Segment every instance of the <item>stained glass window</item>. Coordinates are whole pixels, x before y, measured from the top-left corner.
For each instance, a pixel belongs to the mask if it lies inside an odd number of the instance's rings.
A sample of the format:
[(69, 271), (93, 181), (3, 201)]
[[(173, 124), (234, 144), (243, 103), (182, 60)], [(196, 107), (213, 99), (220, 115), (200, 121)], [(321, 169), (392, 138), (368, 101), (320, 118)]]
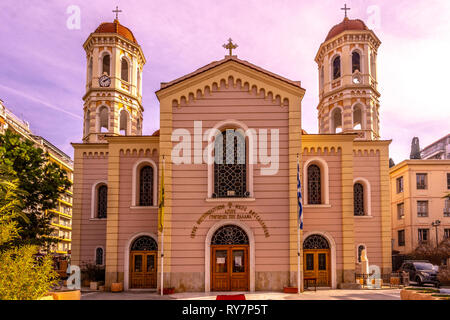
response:
[(246, 146), (245, 137), (237, 131), (231, 129), (224, 131), (220, 136), (216, 137), (215, 144), (214, 179), (214, 192), (213, 197), (217, 197), (221, 198), (226, 197), (248, 197), (246, 178)]
[(308, 167), (308, 204), (321, 204), (321, 175), (319, 166), (313, 164)]
[(101, 248), (97, 248), (96, 251), (96, 265), (103, 265), (103, 249)]
[(211, 241), (211, 245), (244, 245), (249, 244), (248, 236), (240, 227), (233, 225), (226, 225), (219, 228), (214, 234)]
[(329, 245), (327, 240), (323, 237), (320, 235), (311, 235), (306, 238), (303, 244), (303, 248), (306, 249), (329, 249)]
[(107, 218), (107, 186), (105, 185), (101, 185), (98, 189), (98, 197), (97, 201), (98, 205), (97, 217), (100, 218)]
[(155, 240), (152, 237), (148, 236), (142, 236), (135, 240), (132, 245), (131, 248), (132, 251), (157, 251), (157, 244)]
[(354, 215), (357, 216), (362, 216), (365, 214), (364, 209), (364, 189), (362, 184), (360, 183), (355, 183), (354, 186)]
[(139, 205), (142, 206), (152, 206), (153, 204), (153, 168), (150, 166), (145, 166), (140, 170), (139, 201)]

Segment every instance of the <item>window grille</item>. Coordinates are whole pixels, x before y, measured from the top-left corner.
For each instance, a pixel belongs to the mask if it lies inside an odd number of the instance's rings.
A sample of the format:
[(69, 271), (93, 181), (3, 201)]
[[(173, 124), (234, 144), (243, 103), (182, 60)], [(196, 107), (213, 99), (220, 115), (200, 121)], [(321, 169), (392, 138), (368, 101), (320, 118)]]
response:
[(214, 234), (211, 241), (211, 245), (249, 245), (249, 240), (247, 234), (240, 227), (233, 225), (226, 225), (219, 228)]
[(150, 166), (145, 166), (140, 170), (140, 174), (139, 205), (142, 206), (152, 206), (153, 204), (153, 168)]
[(329, 249), (329, 244), (328, 242), (323, 236), (319, 235), (311, 235), (306, 238), (303, 244), (303, 248), (306, 249)]
[(321, 204), (321, 174), (319, 166), (313, 164), (308, 167), (307, 173), (308, 175), (308, 204)]
[(362, 184), (360, 183), (355, 183), (354, 186), (354, 215), (357, 216), (362, 216), (365, 214), (364, 209), (364, 189)]
[(107, 186), (105, 185), (101, 185), (98, 189), (98, 208), (97, 217), (100, 218), (107, 218)]
[(151, 237), (149, 236), (144, 236), (137, 238), (133, 243), (131, 247), (132, 252), (133, 251), (157, 251), (158, 249), (156, 241)]

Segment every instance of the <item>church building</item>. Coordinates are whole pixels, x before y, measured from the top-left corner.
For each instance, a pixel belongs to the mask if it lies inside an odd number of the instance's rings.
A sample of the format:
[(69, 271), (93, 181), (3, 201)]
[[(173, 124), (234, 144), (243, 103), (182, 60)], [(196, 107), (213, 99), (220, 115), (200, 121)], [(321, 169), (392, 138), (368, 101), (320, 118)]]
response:
[[(133, 33), (116, 19), (111, 23), (103, 23), (88, 37), (83, 46), (86, 52), (86, 92), (83, 97), (84, 125), (82, 143), (74, 143), (74, 186), (72, 264), (77, 265), (88, 262), (106, 266), (106, 290), (114, 283), (122, 283), (125, 290), (161, 288), (161, 245), (164, 244), (164, 288), (171, 287), (177, 292), (192, 291), (279, 291), (288, 286), (297, 286), (297, 158), (300, 164), (304, 226), (301, 238), (304, 277), (316, 278), (319, 286), (333, 288), (348, 288), (355, 285), (355, 276), (361, 271), (361, 252), (365, 250), (371, 266), (378, 266), (382, 274), (391, 272), (391, 234), (389, 172), (389, 141), (380, 140), (379, 99), (376, 65), (380, 40), (362, 21), (346, 18), (332, 28), (319, 48), (315, 58), (319, 74), (318, 134), (309, 134), (302, 130), (302, 99), (305, 93), (300, 81), (290, 80), (239, 58), (232, 51), (235, 47), (230, 39), (226, 47), (228, 55), (175, 80), (164, 82), (156, 93), (160, 104), (160, 129), (150, 136), (142, 135), (143, 113), (142, 97), (143, 73), (146, 57)], [(158, 211), (161, 181), (164, 171), (164, 233), (158, 231)]]

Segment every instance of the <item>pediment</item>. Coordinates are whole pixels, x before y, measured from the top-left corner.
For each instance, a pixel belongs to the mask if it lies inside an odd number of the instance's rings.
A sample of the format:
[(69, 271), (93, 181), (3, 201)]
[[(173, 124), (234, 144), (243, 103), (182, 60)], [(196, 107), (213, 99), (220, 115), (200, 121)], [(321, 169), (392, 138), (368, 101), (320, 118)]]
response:
[(236, 85), (239, 81), (241, 86), (251, 91), (264, 92), (265, 97), (271, 97), (274, 101), (278, 99), (281, 101), (290, 100), (293, 96), (301, 99), (306, 91), (301, 86), (300, 81), (293, 81), (263, 69), (248, 62), (238, 59), (234, 56), (228, 56), (222, 60), (213, 62), (191, 73), (167, 83), (161, 83), (161, 89), (156, 92), (159, 100), (166, 99), (171, 99), (173, 104), (180, 105), (182, 98), (189, 100), (189, 97), (203, 96), (207, 90), (211, 91), (212, 87), (220, 87), (221, 82), (225, 82), (227, 86), (231, 84)]

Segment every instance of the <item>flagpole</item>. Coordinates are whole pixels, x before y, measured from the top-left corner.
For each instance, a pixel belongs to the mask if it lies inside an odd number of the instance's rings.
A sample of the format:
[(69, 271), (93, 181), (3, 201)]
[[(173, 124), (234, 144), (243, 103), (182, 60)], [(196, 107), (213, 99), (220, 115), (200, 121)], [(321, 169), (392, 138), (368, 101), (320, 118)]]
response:
[(298, 214), (297, 218), (297, 282), (298, 294), (302, 293), (304, 292), (303, 277), (303, 272), (301, 269), (303, 257), (302, 256), (302, 249), (300, 240), (302, 235), (303, 229), (303, 221), (302, 212), (303, 208), (301, 206), (301, 191), (300, 174), (299, 155), (297, 152), (297, 210)]
[[(164, 233), (163, 220), (162, 212), (160, 212), (160, 219), (159, 224), (162, 224), (161, 237), (161, 296), (163, 296), (164, 278)], [(163, 162), (162, 175), (164, 175), (165, 163), (165, 158), (163, 154)], [(162, 184), (160, 193), (161, 192), (163, 192), (164, 185), (164, 176), (162, 176), (162, 179), (161, 184)], [(160, 210), (165, 210), (163, 209), (165, 208), (161, 207)], [(164, 206), (165, 205), (160, 203), (160, 205)], [(162, 200), (164, 202), (164, 198), (161, 198)], [(160, 196), (163, 197), (165, 196), (163, 195)]]

